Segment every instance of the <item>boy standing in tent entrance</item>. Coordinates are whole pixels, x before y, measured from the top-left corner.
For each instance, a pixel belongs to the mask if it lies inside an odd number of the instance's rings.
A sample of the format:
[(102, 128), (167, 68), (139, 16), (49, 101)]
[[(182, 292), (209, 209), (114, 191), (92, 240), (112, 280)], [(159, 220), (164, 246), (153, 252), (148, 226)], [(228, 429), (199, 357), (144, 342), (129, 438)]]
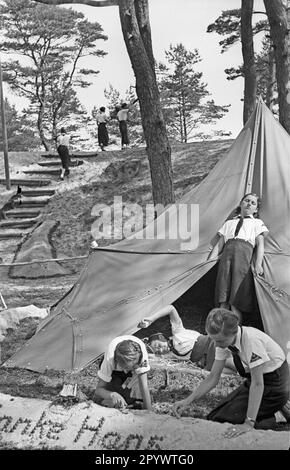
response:
[(254, 287), (251, 269), (251, 263), (254, 255), (254, 270), (256, 275), (263, 275), (263, 269), (262, 265), (264, 253), (264, 236), (268, 234), (268, 230), (261, 219), (258, 218), (258, 211), (260, 203), (258, 196), (252, 192), (244, 196), (241, 201), (234, 218), (227, 220), (219, 230), (213, 241), (214, 246), (209, 256), (209, 259), (216, 257), (222, 250), (222, 254), (219, 263), (215, 291), (215, 304), (219, 307), (228, 308), (240, 314), (240, 312), (250, 313), (254, 311)]
[(134, 336), (124, 336), (116, 337), (109, 345), (98, 373), (99, 380), (94, 394), (98, 398), (101, 405), (114, 408), (126, 409), (128, 406), (132, 408), (143, 408), (151, 411), (151, 401), (147, 378), (147, 373), (150, 369), (148, 355), (145, 345), (141, 340)]
[[(214, 341), (207, 335), (203, 335), (197, 331), (184, 328), (182, 321), (177, 311), (173, 305), (168, 305), (159, 310), (149, 318), (144, 318), (137, 326), (140, 328), (146, 328), (152, 323), (158, 319), (163, 317), (169, 315), (172, 332), (172, 336), (168, 339), (161, 333), (152, 334), (149, 338), (143, 339), (148, 348), (149, 352), (159, 355), (163, 355), (169, 353), (175, 358), (183, 360), (189, 360), (208, 371), (211, 371), (215, 356), (215, 348)], [(233, 361), (230, 359), (226, 362), (225, 373), (232, 373), (236, 371)]]

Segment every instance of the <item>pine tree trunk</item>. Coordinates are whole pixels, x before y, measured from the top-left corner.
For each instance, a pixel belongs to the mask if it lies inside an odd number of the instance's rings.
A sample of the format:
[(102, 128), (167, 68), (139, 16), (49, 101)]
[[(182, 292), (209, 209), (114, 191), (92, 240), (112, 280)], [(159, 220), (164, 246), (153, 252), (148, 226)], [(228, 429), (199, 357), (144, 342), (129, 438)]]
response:
[(38, 114), (37, 125), (40, 138), (41, 142), (47, 152), (48, 151), (50, 150), (50, 147), (46, 139), (44, 134), (43, 123), (44, 107), (42, 103), (40, 103)]
[(246, 123), (255, 108), (256, 102), (257, 81), (256, 76), (254, 53), (253, 40), (252, 20), (253, 6), (253, 0), (242, 0), (241, 13), (241, 30), (242, 52), (243, 58), (244, 80), (244, 99), (243, 120), (244, 124)]
[(157, 85), (154, 67), (154, 58), (152, 50), (151, 35), (149, 19), (148, 0), (121, 0), (119, 3), (119, 11), (123, 35), (136, 79), (136, 89), (139, 100), (143, 128), (146, 142), (151, 174), (153, 198), (154, 204), (162, 204), (165, 206), (174, 202), (173, 179), (171, 161), (171, 150), (168, 139), (164, 120), (160, 103), (159, 91)]
[(290, 53), (289, 46), (290, 42), (289, 38), (290, 20), (290, 14), (288, 9), (289, 5), (289, 0), (264, 0), (264, 3), (270, 26), (271, 37), (274, 47), (276, 67), (276, 76), (278, 92), (279, 112), (279, 120), (281, 124), (288, 132), (290, 135), (290, 76)]
[(268, 80), (266, 92), (266, 104), (269, 108), (272, 111), (275, 99), (274, 94), (275, 86), (276, 78), (275, 80), (276, 74), (276, 67), (273, 47), (270, 47), (270, 49), (268, 59)]

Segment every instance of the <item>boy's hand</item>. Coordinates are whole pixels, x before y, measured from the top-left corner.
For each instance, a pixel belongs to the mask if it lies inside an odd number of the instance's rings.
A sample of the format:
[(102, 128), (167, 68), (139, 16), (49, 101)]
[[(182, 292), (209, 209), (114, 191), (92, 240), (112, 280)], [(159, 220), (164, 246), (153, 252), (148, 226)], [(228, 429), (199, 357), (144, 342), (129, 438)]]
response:
[(140, 328), (147, 328), (151, 323), (152, 322), (148, 319), (144, 319), (146, 318), (142, 319), (138, 324), (137, 327)]
[(127, 404), (125, 400), (120, 394), (116, 392), (112, 392), (111, 395), (111, 399), (113, 404), (115, 408), (118, 408), (122, 409), (127, 407)]

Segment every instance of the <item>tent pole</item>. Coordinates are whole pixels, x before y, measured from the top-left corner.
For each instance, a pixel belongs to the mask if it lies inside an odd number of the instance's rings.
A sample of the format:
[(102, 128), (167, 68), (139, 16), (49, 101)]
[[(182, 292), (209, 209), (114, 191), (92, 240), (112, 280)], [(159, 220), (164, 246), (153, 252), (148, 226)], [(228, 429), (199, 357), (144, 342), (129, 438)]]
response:
[(252, 190), (253, 176), (255, 159), (256, 155), (257, 141), (258, 131), (258, 127), (260, 123), (261, 109), (262, 102), (261, 99), (258, 99), (257, 106), (253, 135), (253, 139), (250, 156), (249, 160), (249, 164), (247, 174), (245, 190), (245, 194), (249, 194)]

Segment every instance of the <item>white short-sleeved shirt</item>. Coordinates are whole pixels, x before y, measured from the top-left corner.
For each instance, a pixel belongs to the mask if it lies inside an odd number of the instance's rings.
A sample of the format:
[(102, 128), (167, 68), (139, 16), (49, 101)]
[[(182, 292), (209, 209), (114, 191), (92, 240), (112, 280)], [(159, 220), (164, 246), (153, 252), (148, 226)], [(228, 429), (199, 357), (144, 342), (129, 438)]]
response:
[[(255, 328), (251, 327), (239, 327), (235, 343), (234, 344), (239, 350), (240, 357), (244, 366), (246, 372), (250, 372), (253, 368), (263, 364), (264, 368), (263, 373), (268, 373), (273, 371), (280, 367), (285, 360), (285, 355), (281, 347), (269, 336), (265, 333)], [(216, 347), (215, 359), (222, 360), (232, 357), (231, 351), (227, 348)]]
[(107, 121), (107, 117), (105, 113), (98, 113), (96, 117), (96, 120), (98, 124), (102, 123), (106, 123)]
[(249, 218), (244, 218), (243, 224), (239, 231), (237, 238), (234, 235), (239, 219), (239, 217), (226, 221), (223, 225), (218, 231), (219, 235), (223, 235), (225, 243), (230, 239), (236, 238), (244, 240), (250, 242), (255, 247), (255, 240), (258, 235), (263, 234), (267, 235), (268, 229), (264, 223), (261, 219), (255, 218), (253, 216), (249, 216)]
[(67, 146), (68, 147), (69, 146), (69, 142), (70, 138), (69, 135), (65, 134), (60, 134), (57, 139), (57, 142), (58, 146), (61, 145)]
[(150, 369), (148, 354), (145, 345), (142, 340), (134, 336), (130, 335), (125, 335), (117, 337), (111, 341), (105, 354), (104, 359), (98, 372), (98, 377), (106, 382), (110, 382), (112, 377), (112, 372), (115, 370), (120, 371), (124, 370), (119, 367), (120, 366), (115, 364), (114, 356), (115, 350), (118, 344), (123, 341), (127, 340), (131, 340), (135, 342), (140, 345), (142, 356), (140, 367), (131, 372), (138, 375), (149, 371)]
[(129, 109), (125, 108), (123, 109), (121, 109), (117, 114), (118, 121), (126, 121), (128, 117), (128, 115)]
[(185, 329), (183, 325), (182, 321), (179, 317), (179, 320), (175, 321), (171, 321), (172, 337), (171, 336), (173, 346), (180, 355), (187, 355), (186, 353), (190, 354), (195, 343), (197, 339), (200, 335), (200, 333), (194, 330)]

